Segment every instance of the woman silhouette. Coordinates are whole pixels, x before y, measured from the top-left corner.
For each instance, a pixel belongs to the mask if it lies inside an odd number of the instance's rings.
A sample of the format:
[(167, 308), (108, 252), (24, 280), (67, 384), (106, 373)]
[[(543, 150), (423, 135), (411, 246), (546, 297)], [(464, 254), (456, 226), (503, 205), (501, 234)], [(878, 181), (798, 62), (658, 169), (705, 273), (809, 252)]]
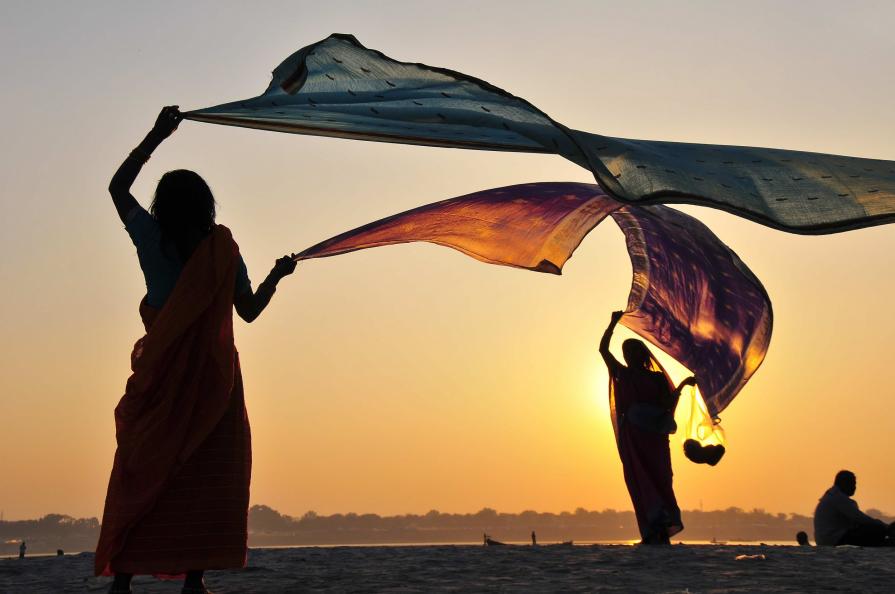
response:
[(203, 570), (243, 567), (245, 563), (251, 454), (250, 437), (238, 356), (233, 340), (232, 309), (250, 323), (266, 308), (280, 280), (294, 271), (295, 263), (289, 255), (279, 258), (267, 278), (253, 292), (238, 247), (227, 228), (215, 223), (215, 202), (209, 187), (197, 173), (185, 170), (168, 171), (159, 181), (149, 213), (130, 195), (130, 187), (153, 150), (176, 129), (182, 117), (175, 105), (162, 109), (152, 130), (117, 170), (108, 188), (117, 211), (135, 245), (148, 290), (139, 310), (147, 332), (134, 346), (126, 391), (115, 410), (117, 448), (109, 483), (95, 563), (95, 574), (116, 576), (109, 592), (129, 592), (132, 574), (185, 575), (183, 593), (205, 593)]
[(613, 330), (624, 312), (618, 311), (612, 314), (611, 321), (602, 338), (599, 349), (609, 371), (610, 381), (610, 409), (625, 480), (634, 508), (643, 544), (670, 544), (670, 537), (683, 529), (680, 513), (672, 487), (672, 471), (668, 435), (676, 430), (673, 417), (680, 393), (684, 386), (696, 384), (694, 376), (686, 379), (675, 389), (667, 374), (642, 341), (635, 339), (625, 340), (622, 346), (626, 366), (618, 362), (608, 349)]

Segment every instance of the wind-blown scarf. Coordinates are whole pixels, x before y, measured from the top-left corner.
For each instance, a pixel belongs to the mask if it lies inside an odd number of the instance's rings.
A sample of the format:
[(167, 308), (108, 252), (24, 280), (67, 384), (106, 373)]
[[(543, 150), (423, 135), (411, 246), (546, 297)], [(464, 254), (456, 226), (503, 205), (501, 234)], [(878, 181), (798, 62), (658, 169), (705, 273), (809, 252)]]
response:
[(530, 103), (487, 82), (450, 70), (394, 60), (377, 51), (365, 48), (351, 35), (336, 34), (293, 53), (274, 69), (272, 82), (261, 96), (188, 112), (187, 119), (302, 134), (456, 148), (559, 154), (592, 172), (599, 185), (616, 200), (629, 204), (686, 203), (719, 208), (778, 229), (805, 234), (830, 233), (895, 221), (895, 162), (779, 149), (624, 139), (578, 131), (562, 125)]
[(771, 338), (772, 318), (771, 303), (762, 285), (736, 254), (696, 219), (666, 206), (627, 206), (608, 197), (597, 185), (559, 182), (526, 184), (487, 190), (422, 206), (354, 229), (304, 250), (296, 258), (300, 260), (337, 255), (361, 249), (421, 240), (453, 248), (481, 261), (557, 274), (587, 234), (607, 216), (611, 216), (624, 232), (633, 268), (633, 279), (626, 312), (620, 322), (659, 347), (696, 374), (709, 413), (714, 417), (732, 401), (764, 359)]

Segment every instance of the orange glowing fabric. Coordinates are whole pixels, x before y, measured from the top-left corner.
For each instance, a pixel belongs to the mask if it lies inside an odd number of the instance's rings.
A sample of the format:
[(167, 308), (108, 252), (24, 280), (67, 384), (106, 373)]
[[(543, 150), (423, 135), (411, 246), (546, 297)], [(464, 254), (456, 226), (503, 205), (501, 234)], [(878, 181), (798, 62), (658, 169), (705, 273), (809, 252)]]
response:
[(498, 264), (557, 274), (587, 233), (610, 213), (622, 205), (610, 200), (595, 185), (576, 183), (536, 183), (488, 190), (430, 204), (374, 222), (334, 237), (301, 252), (297, 259), (330, 256), (377, 246), (418, 241), (423, 241), (453, 248), (483, 262)]
[(694, 218), (665, 206), (626, 206), (610, 198), (597, 185), (558, 182), (529, 184), (493, 189), (430, 204), (377, 221), (326, 240), (299, 253), (298, 260), (335, 255), (366, 248), (421, 240), (451, 247), (484, 262), (558, 274), (586, 234), (610, 214), (624, 232), (633, 268), (633, 282), (626, 313), (620, 321), (690, 369), (697, 377), (709, 413), (714, 417), (732, 401), (764, 359), (770, 339), (772, 321), (770, 301), (760, 282), (726, 245)]

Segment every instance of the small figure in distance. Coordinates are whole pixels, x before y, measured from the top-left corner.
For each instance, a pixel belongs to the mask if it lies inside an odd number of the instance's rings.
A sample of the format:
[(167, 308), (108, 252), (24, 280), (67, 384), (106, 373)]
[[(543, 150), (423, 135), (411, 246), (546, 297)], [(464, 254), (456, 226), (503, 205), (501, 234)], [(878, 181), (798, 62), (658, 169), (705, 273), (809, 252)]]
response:
[(800, 531), (796, 534), (796, 538), (798, 545), (803, 546), (811, 546), (808, 537), (807, 533), (804, 531)]
[(25, 541), (23, 540), (20, 545), (19, 550), (19, 559), (24, 559), (25, 557), (26, 549), (27, 549)]
[(533, 546), (537, 546), (536, 534), (534, 530), (531, 533), (531, 545)]
[(828, 489), (819, 501), (814, 514), (814, 522), (815, 540), (818, 546), (836, 546), (845, 545), (868, 546), (891, 546), (893, 542), (890, 536), (895, 528), (895, 523), (888, 525), (882, 521), (865, 514), (860, 510), (856, 501), (851, 498), (856, 493), (856, 476), (852, 471), (842, 470), (836, 474), (833, 486)]

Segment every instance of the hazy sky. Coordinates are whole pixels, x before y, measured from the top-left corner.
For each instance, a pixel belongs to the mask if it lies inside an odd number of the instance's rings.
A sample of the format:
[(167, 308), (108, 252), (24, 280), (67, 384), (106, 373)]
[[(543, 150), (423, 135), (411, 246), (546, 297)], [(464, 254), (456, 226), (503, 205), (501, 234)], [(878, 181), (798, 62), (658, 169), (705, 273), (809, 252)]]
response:
[[(8, 520), (53, 513), (100, 515), (114, 449), (113, 409), (124, 390), (132, 344), (143, 332), (136, 308), (146, 288), (132, 247), (105, 189), (116, 167), (148, 130), (162, 105), (196, 108), (260, 94), (274, 66), (296, 49), (339, 31), (397, 59), (447, 67), (483, 78), (531, 101), (563, 124), (603, 134), (651, 139), (770, 146), (895, 160), (894, 5), (890, 2), (415, 2), (257, 2), (46, 2), (6, 2), (0, 26), (2, 141), (0, 212), (0, 417), (0, 507)], [(421, 244), (387, 247), (303, 264), (283, 283), (269, 309), (252, 325), (236, 322), (254, 444), (252, 499), (288, 513), (474, 511), (487, 505), (504, 511), (630, 508), (607, 414), (606, 373), (595, 348), (611, 311), (625, 306), (631, 270), (621, 233), (609, 220), (588, 236), (560, 277), (486, 265), (444, 248)], [(682, 208), (706, 222), (762, 279), (775, 305), (775, 330), (767, 361), (723, 416), (730, 451), (718, 467), (695, 466), (682, 457), (679, 438), (672, 438), (677, 492), (682, 508), (752, 507), (807, 513), (842, 466), (856, 471), (861, 506), (895, 511), (892, 416), (893, 255), (895, 227), (887, 226), (823, 237), (789, 235), (711, 209)], [(147, 206), (157, 179), (170, 168), (193, 168), (208, 180), (219, 203), (219, 221), (232, 228), (256, 284), (276, 258), (368, 221), (421, 204), (494, 186), (536, 181), (593, 181), (588, 172), (556, 156), (504, 154), (314, 138), (188, 122), (151, 158), (133, 192)]]

